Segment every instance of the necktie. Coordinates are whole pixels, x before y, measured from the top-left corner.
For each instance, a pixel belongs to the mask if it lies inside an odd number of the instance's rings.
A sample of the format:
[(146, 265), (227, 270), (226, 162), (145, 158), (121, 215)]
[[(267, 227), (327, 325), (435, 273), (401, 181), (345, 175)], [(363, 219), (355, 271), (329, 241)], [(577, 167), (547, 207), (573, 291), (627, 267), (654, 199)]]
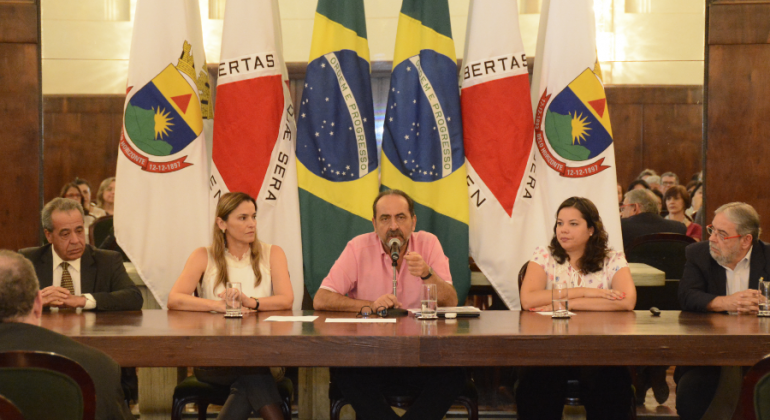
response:
[(71, 275), (68, 270), (69, 262), (62, 262), (63, 271), (62, 272), (61, 287), (68, 289), (72, 295), (75, 295), (74, 285), (73, 284)]

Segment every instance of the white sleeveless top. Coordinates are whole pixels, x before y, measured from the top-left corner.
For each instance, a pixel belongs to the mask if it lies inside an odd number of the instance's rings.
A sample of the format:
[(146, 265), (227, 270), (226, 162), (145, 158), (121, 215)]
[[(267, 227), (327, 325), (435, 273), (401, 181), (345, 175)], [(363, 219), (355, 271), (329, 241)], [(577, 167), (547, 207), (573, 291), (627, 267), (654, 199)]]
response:
[[(227, 251), (225, 251), (225, 256), (228, 272), (228, 277), (230, 282), (240, 282), (242, 287), (242, 292), (247, 296), (257, 298), (263, 298), (273, 295), (270, 266), (270, 257), (271, 245), (260, 241), (261, 251), (259, 268), (261, 273), (262, 278), (260, 284), (255, 287), (255, 277), (251, 263), (251, 259), (250, 254), (245, 255), (241, 260), (237, 259)], [(208, 262), (202, 280), (198, 288), (198, 293), (200, 297), (208, 299), (219, 300), (218, 295), (225, 291), (225, 284), (220, 284), (215, 290), (213, 287), (217, 277), (218, 271), (213, 256), (211, 248), (207, 247)]]

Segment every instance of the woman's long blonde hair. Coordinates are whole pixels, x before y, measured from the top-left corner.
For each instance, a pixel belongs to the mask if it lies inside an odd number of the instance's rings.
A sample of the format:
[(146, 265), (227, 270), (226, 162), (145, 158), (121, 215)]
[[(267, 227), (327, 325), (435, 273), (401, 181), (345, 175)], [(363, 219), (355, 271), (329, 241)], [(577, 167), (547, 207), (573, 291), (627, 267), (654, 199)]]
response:
[(112, 182), (115, 182), (116, 178), (114, 177), (108, 177), (102, 181), (99, 187), (96, 197), (98, 207), (102, 208), (104, 204), (103, 195), (106, 190)]
[[(228, 278), (228, 274), (225, 256), (225, 251), (227, 248), (226, 232), (221, 231), (215, 221), (213, 228), (213, 236), (212, 253), (218, 272), (217, 276), (214, 283), (214, 290), (220, 285), (226, 285)], [(221, 196), (216, 209), (216, 217), (226, 221), (231, 213), (242, 203), (248, 201), (254, 204), (256, 210), (256, 203), (254, 199), (247, 194), (240, 192), (230, 192)], [(262, 278), (259, 266), (261, 255), (261, 247), (255, 230), (254, 240), (251, 244), (251, 253), (252, 266), (255, 276), (255, 288), (261, 283)]]

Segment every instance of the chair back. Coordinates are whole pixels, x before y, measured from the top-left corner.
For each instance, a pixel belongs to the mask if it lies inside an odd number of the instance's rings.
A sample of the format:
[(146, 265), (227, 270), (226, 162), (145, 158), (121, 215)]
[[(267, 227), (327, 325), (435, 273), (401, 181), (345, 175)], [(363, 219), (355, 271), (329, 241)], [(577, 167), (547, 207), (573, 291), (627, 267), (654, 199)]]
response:
[(21, 412), (15, 404), (0, 394), (0, 420), (25, 420)]
[(734, 420), (770, 420), (770, 355), (767, 355), (757, 363), (751, 367), (744, 377), (739, 398), (738, 404), (732, 418)]
[(87, 371), (75, 361), (60, 355), (44, 352), (14, 351), (0, 353), (0, 393), (16, 405), (25, 418), (37, 420), (93, 420), (95, 416), (96, 399), (94, 383)]
[(690, 244), (696, 241), (692, 238), (682, 234), (670, 233), (657, 233), (638, 237), (626, 251), (626, 258), (628, 262), (643, 263), (651, 266), (665, 272), (666, 279), (680, 279), (682, 275), (684, 266), (686, 261), (685, 252), (685, 248)]
[(113, 216), (109, 215), (106, 215), (95, 220), (91, 225), (89, 229), (89, 236), (90, 244), (95, 247), (99, 248), (109, 234), (111, 229), (113, 228)]

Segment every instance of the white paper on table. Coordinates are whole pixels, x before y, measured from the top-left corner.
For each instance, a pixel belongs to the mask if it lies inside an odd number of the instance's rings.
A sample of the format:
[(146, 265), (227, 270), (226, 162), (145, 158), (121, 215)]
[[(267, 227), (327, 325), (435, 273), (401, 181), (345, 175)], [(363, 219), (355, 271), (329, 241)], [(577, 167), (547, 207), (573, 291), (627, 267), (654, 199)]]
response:
[(287, 322), (312, 322), (316, 320), (319, 316), (270, 316), (264, 321)]
[(396, 323), (396, 319), (392, 318), (327, 318), (325, 322), (330, 323)]
[[(554, 312), (550, 311), (537, 311), (539, 312), (534, 312), (545, 316), (552, 316)], [(570, 312), (568, 312), (569, 316), (574, 316), (577, 314)]]

